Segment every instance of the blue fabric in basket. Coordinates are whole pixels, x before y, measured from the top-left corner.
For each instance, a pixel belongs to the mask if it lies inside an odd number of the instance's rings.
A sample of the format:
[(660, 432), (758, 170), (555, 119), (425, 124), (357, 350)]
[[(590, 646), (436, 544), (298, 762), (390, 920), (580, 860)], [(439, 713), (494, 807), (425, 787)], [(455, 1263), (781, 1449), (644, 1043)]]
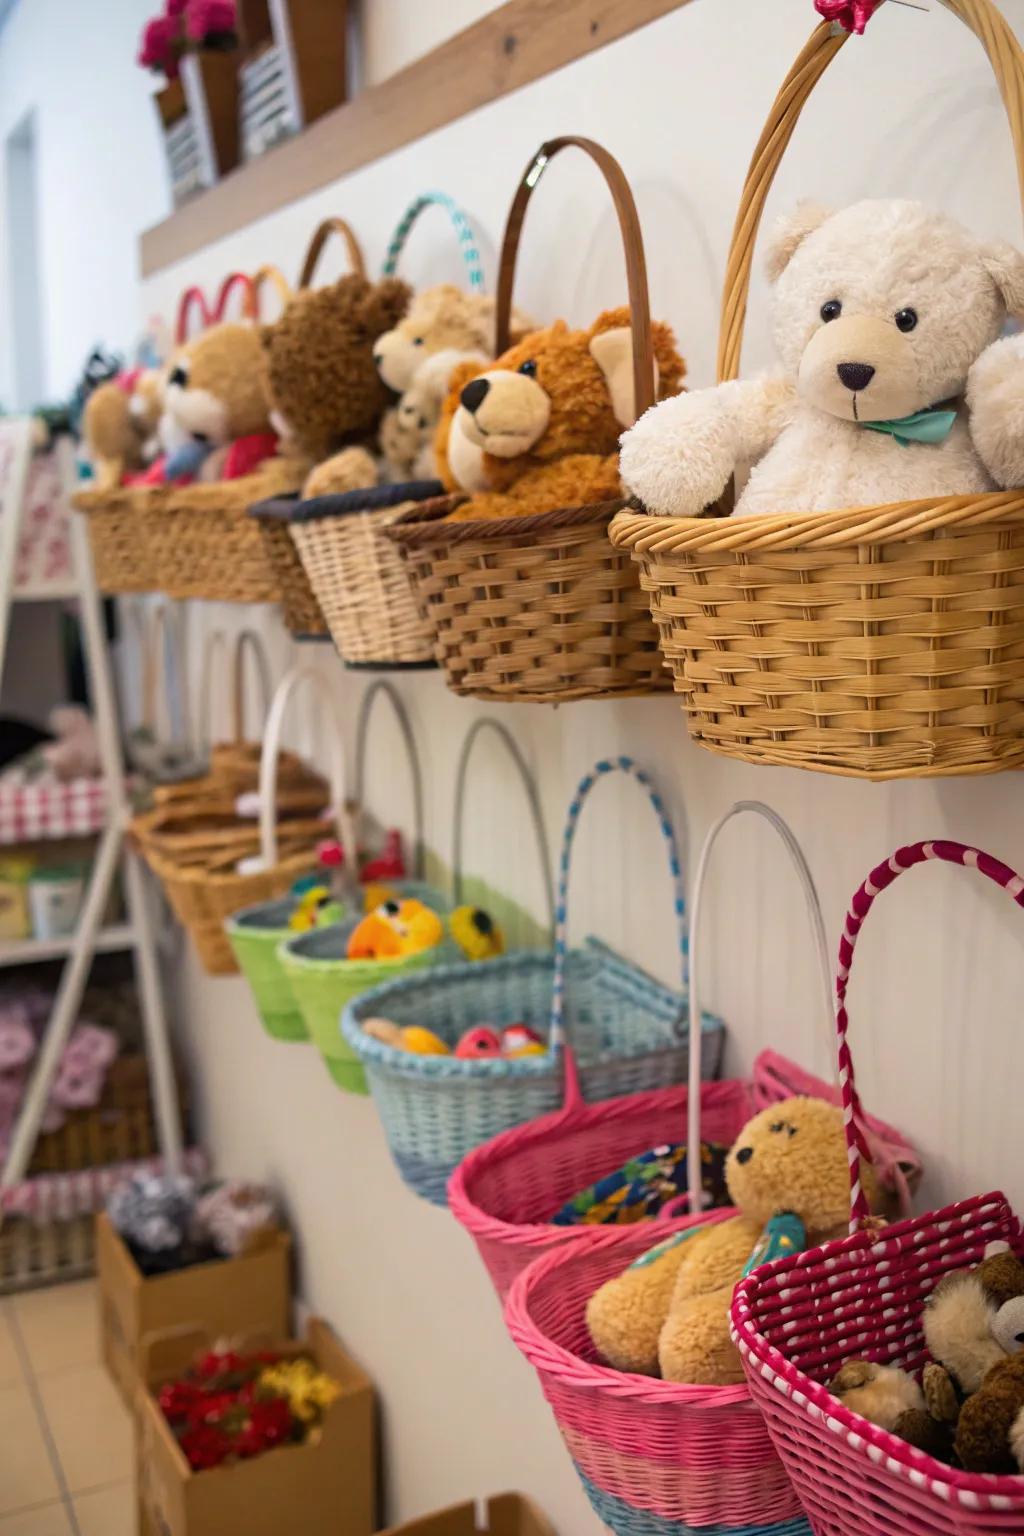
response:
[[(562, 1106), (563, 1076), (560, 1059), (549, 1054), (515, 1059), (474, 1060), (406, 1053), (363, 1033), (362, 1020), (382, 1016), (400, 1025), (419, 1024), (431, 1029), (453, 1048), (466, 1029), (486, 1023), (498, 1028), (522, 1021), (545, 1034), (550, 1020), (554, 959), (551, 951), (526, 951), (485, 962), (441, 965), (377, 986), (348, 1004), (341, 1019), (342, 1033), (363, 1064), (398, 1169), (411, 1189), (434, 1203), (444, 1205), (447, 1177), (470, 1150), (505, 1130)], [(589, 1103), (687, 1080), (689, 1020), (684, 997), (658, 983), (602, 944), (592, 940), (568, 955), (566, 998), (567, 1018), (585, 1097)], [(717, 1077), (723, 1045), (722, 1021), (704, 1015), (702, 1056), (704, 1076)]]
[(576, 1469), (592, 1506), (600, 1519), (617, 1536), (814, 1536), (809, 1521), (802, 1516), (776, 1523), (737, 1526), (733, 1525), (691, 1526), (672, 1521), (651, 1512), (635, 1508), (620, 1498), (601, 1489), (586, 1476), (577, 1465)]

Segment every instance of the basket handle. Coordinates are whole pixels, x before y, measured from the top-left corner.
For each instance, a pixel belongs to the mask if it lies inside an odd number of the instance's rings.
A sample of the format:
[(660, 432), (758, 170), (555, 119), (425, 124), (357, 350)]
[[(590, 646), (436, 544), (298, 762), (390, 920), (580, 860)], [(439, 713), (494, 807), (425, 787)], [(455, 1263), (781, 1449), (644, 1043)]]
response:
[(870, 1161), (870, 1153), (863, 1127), (863, 1113), (855, 1084), (852, 1059), (848, 1043), (848, 1018), (846, 999), (854, 951), (865, 919), (878, 895), (909, 869), (928, 860), (939, 860), (976, 869), (1006, 891), (1018, 906), (1024, 907), (1024, 878), (993, 856), (955, 841), (938, 840), (905, 845), (873, 870), (854, 895), (847, 914), (840, 942), (837, 976), (835, 984), (839, 1071), (851, 1181), (851, 1234), (859, 1231), (871, 1214), (860, 1177), (862, 1157)]
[(213, 321), (214, 317), (210, 310), (208, 302), (201, 288), (193, 285), (184, 290), (179, 301), (174, 330), (175, 346), (181, 346), (188, 340), (190, 316), (194, 310), (198, 312), (201, 330), (206, 329)]
[(467, 270), (468, 286), (472, 291), (482, 293), (485, 287), (484, 277), (477, 239), (467, 215), (449, 194), (438, 191), (431, 191), (420, 195), (409, 204), (391, 237), (382, 271), (382, 277), (392, 277), (396, 274), (399, 258), (406, 244), (411, 231), (422, 213), (429, 207), (436, 206), (443, 208), (447, 213), (459, 243), (460, 253)]
[[(244, 629), (236, 634), (232, 647), (230, 680), (231, 694), (232, 738), (236, 745), (244, 740), (244, 708), (243, 669), (246, 652), (251, 656), (256, 672), (261, 698), (261, 717), (265, 722), (269, 712), (271, 691), (270, 666), (265, 647), (259, 635), (251, 629)], [(203, 744), (208, 745), (210, 733), (210, 707), (215, 658), (226, 650), (228, 642), (224, 630), (218, 629), (212, 632), (207, 639), (204, 651), (199, 704), (199, 714)]]
[(581, 149), (596, 163), (609, 188), (618, 218), (625, 254), (633, 349), (634, 419), (638, 418), (655, 402), (656, 386), (646, 265), (639, 219), (629, 183), (618, 161), (598, 143), (585, 137), (564, 136), (546, 141), (532, 158), (523, 175), (511, 205), (504, 230), (499, 264), (496, 306), (496, 356), (500, 356), (509, 348), (514, 274), (522, 227), (530, 197), (550, 160), (567, 146)]
[[(734, 225), (723, 290), (717, 371), (719, 382), (738, 378), (754, 248), (766, 201), (779, 166), (807, 100), (833, 58), (847, 42), (851, 34), (827, 20), (816, 28), (789, 72), (774, 103), (750, 163)], [(1021, 195), (1024, 200), (1024, 55), (1010, 26), (990, 0), (940, 0), (977, 36), (989, 59), (1005, 105), (1014, 144)]]
[(309, 287), (325, 245), (332, 234), (340, 237), (345, 243), (352, 271), (356, 275), (365, 277), (365, 263), (360, 245), (350, 225), (341, 217), (333, 216), (323, 220), (314, 232), (304, 258), (300, 273), (298, 287), (302, 289)]
[(831, 964), (820, 900), (813, 877), (800, 844), (786, 821), (770, 807), (759, 801), (735, 802), (709, 829), (700, 852), (693, 889), (690, 935), (690, 976), (689, 1003), (691, 1020), (687, 1114), (688, 1129), (689, 1209), (695, 1214), (702, 1209), (702, 1186), (700, 1174), (701, 1062), (702, 1047), (699, 946), (708, 868), (713, 850), (723, 829), (735, 817), (748, 813), (761, 817), (778, 833), (801, 882), (820, 972), (823, 1016), (826, 1039), (832, 1040), (833, 1019)]
[(342, 846), (354, 870), (356, 859), (356, 841), (345, 799), (344, 735), (340, 707), (324, 677), (309, 666), (297, 665), (285, 675), (274, 694), (264, 732), (258, 783), (260, 848), (263, 867), (268, 870), (278, 863), (278, 843), (276, 822), (278, 767), (282, 727), (296, 690), (307, 683), (319, 696), (330, 725), (330, 753), (329, 778), (334, 816)]
[(484, 731), (492, 732), (506, 749), (522, 783), (543, 878), (548, 925), (553, 937), (555, 930), (555, 903), (551, 875), (551, 860), (545, 825), (535, 780), (517, 742), (508, 727), (492, 717), (483, 716), (474, 721), (465, 735), (456, 768), (452, 845), (452, 873), (454, 901), (457, 906), (463, 902), (463, 854), (466, 784), (469, 764), (476, 741)]
[(224, 278), (218, 290), (213, 309), (213, 320), (218, 323), (223, 321), (232, 295), (237, 291), (241, 293), (242, 318), (248, 320), (256, 320), (258, 311), (258, 297), (252, 276), (242, 271), (233, 271)]
[[(565, 974), (568, 944), (567, 921), (567, 903), (572, 850), (582, 809), (599, 780), (615, 773), (624, 773), (640, 785), (658, 819), (667, 850), (678, 930), (681, 989), (685, 995), (688, 988), (688, 933), (681, 863), (673, 824), (661, 797), (649, 775), (629, 758), (624, 756), (610, 760), (600, 760), (580, 781), (569, 808), (563, 835), (559, 864), (554, 951), (553, 989), (549, 1038), (549, 1050), (563, 1053), (565, 1062), (565, 1109), (575, 1108), (583, 1104), (578, 1070), (565, 1022)], [(692, 1060), (693, 1034), (691, 1010), (690, 1048)]]
[(252, 286), (255, 298), (256, 316), (260, 316), (262, 312), (262, 297), (268, 286), (275, 293), (283, 310), (293, 296), (293, 292), (291, 286), (279, 267), (271, 262), (260, 267), (252, 276)]
[(414, 854), (413, 865), (415, 878), (423, 880), (424, 862), (423, 789), (421, 762), (408, 712), (402, 699), (392, 683), (384, 678), (377, 678), (366, 690), (361, 701), (356, 730), (355, 775), (354, 797), (357, 812), (363, 805), (365, 790), (365, 771), (369, 720), (377, 698), (383, 696), (390, 703), (401, 733), (409, 766), (412, 787), (414, 831)]
[[(152, 732), (157, 741), (167, 743), (171, 734), (171, 713), (166, 684), (166, 672), (161, 663), (165, 660), (170, 639), (175, 673), (184, 696), (187, 682), (187, 669), (184, 664), (184, 641), (181, 613), (162, 600), (147, 612), (143, 610), (139, 615), (141, 634), (142, 672), (142, 726)], [(187, 720), (188, 709), (182, 697), (182, 711)]]

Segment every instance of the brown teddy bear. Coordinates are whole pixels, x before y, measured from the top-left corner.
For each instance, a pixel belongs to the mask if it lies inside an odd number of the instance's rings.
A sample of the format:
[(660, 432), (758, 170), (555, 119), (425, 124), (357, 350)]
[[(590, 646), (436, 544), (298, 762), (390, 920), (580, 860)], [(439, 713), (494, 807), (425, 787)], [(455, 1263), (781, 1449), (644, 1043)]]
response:
[[(925, 1366), (921, 1387), (904, 1370), (859, 1360), (846, 1362), (829, 1388), (845, 1405), (932, 1455), (973, 1472), (1011, 1473), (1024, 1470), (1024, 1273), (1024, 1265), (1004, 1243), (992, 1243), (977, 1267), (946, 1273), (926, 1301), (921, 1323), (932, 1360)], [(901, 1397), (905, 1399), (904, 1411), (893, 1412)]]
[[(263, 375), (260, 339), (256, 328), (248, 322), (226, 322), (214, 325), (178, 349), (170, 359), (164, 392), (165, 408), (160, 434), (169, 450), (165, 472), (168, 480), (186, 474), (208, 481), (237, 476), (271, 454), (274, 447)], [(249, 440), (253, 451), (237, 446)]]
[[(588, 330), (572, 331), (563, 320), (530, 335), (504, 353), (491, 368), (467, 378), (467, 369), (456, 370), (439, 428), (437, 454), (442, 480), (450, 489), (471, 491), (471, 500), (451, 514), (454, 519), (497, 518), (613, 499), (622, 494), (618, 460), (618, 436), (634, 420), (632, 335), (628, 308), (605, 311)], [(659, 399), (679, 393), (686, 370), (669, 326), (656, 322), (652, 328)]]
[[(598, 1290), (587, 1305), (587, 1322), (593, 1342), (603, 1358), (614, 1367), (679, 1383), (722, 1385), (740, 1383), (743, 1377), (739, 1354), (729, 1335), (729, 1308), (734, 1286), (750, 1267), (801, 1245), (813, 1245), (847, 1233), (850, 1203), (849, 1172), (841, 1109), (820, 1099), (795, 1097), (766, 1108), (750, 1120), (731, 1147), (726, 1166), (726, 1184), (739, 1213), (733, 1218), (689, 1231), (662, 1244)], [(870, 1202), (879, 1195), (873, 1171), (866, 1165), (862, 1177)]]

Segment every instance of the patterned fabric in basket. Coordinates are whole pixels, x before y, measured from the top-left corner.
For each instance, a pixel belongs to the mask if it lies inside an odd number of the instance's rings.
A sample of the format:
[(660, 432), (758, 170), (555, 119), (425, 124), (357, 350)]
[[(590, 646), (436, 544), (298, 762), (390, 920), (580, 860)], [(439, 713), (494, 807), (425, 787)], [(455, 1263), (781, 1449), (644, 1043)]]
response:
[[(484, 963), (446, 966), (377, 987), (347, 1007), (341, 1021), (344, 1038), (363, 1063), (400, 1174), (414, 1191), (436, 1204), (445, 1205), (447, 1181), (454, 1168), (471, 1149), (503, 1131), (560, 1107), (564, 1096), (562, 1067), (545, 1055), (516, 1060), (468, 1060), (407, 1054), (364, 1034), (361, 1021), (378, 1015), (402, 1024), (424, 1024), (453, 1047), (466, 1029), (484, 1022), (496, 1028), (522, 1021), (546, 1034), (551, 1015), (554, 956), (538, 950)], [(568, 955), (567, 1016), (586, 1099), (592, 1103), (685, 1080), (689, 1058), (686, 1004), (680, 995), (655, 982), (595, 940)], [(709, 1076), (717, 1074), (723, 1041), (721, 1024), (711, 1021), (703, 1053)]]

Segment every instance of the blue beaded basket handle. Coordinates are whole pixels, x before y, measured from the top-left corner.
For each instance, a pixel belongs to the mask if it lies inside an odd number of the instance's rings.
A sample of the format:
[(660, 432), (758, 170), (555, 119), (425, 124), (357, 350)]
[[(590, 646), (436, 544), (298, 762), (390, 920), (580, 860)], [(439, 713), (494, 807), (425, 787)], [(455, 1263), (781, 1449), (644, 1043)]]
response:
[(449, 195), (438, 191), (432, 191), (420, 195), (408, 206), (391, 238), (382, 272), (383, 277), (395, 276), (399, 258), (414, 225), (423, 211), (432, 206), (439, 206), (447, 212), (459, 242), (461, 254), (467, 269), (469, 286), (472, 291), (482, 293), (485, 287), (484, 276), (476, 236), (466, 214)]
[(565, 1059), (565, 1104), (568, 1108), (582, 1103), (577, 1066), (565, 1026), (565, 975), (568, 946), (567, 903), (572, 850), (581, 812), (591, 792), (600, 779), (616, 773), (625, 773), (643, 788), (657, 817), (667, 848), (678, 933), (678, 950), (681, 989), (685, 996), (688, 988), (688, 931), (681, 864), (674, 826), (661, 797), (648, 774), (626, 756), (610, 760), (600, 760), (581, 780), (570, 804), (563, 836), (559, 865), (555, 920), (554, 969), (549, 1044), (553, 1052), (563, 1052)]

